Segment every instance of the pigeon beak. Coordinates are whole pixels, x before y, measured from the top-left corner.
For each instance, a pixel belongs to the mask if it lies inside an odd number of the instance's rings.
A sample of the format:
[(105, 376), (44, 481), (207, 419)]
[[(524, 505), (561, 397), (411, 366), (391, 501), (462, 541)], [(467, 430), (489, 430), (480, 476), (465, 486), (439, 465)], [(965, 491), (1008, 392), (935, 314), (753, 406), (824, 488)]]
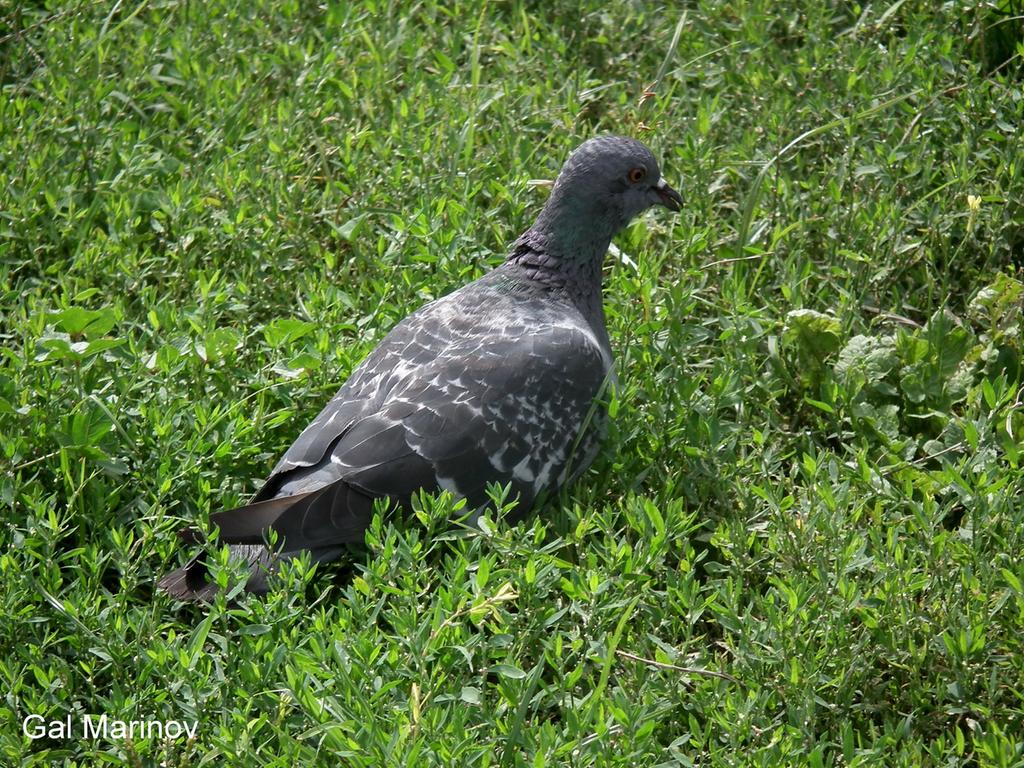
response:
[(683, 200), (680, 194), (674, 189), (667, 184), (663, 178), (659, 178), (653, 189), (658, 198), (658, 202), (670, 210), (676, 212), (680, 211)]

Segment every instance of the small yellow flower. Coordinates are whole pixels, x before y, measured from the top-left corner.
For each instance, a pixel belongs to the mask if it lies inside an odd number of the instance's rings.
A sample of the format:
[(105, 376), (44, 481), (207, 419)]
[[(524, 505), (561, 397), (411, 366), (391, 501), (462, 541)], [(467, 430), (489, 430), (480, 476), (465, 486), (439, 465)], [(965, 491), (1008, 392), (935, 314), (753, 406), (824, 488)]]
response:
[(981, 200), (980, 196), (972, 195), (967, 195), (968, 218), (967, 223), (967, 230), (969, 234), (973, 233), (975, 229), (979, 212), (981, 208)]

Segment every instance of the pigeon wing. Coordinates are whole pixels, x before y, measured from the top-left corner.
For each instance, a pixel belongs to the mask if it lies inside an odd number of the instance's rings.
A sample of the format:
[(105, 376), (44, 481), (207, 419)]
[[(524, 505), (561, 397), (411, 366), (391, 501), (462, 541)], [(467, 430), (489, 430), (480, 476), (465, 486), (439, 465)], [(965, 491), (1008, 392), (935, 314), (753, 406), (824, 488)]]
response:
[(573, 471), (590, 458), (572, 455), (582, 428), (586, 425), (609, 368), (607, 356), (584, 329), (548, 324), (525, 336), (484, 335), (469, 349), (458, 343), (427, 364), (412, 369), (392, 385), (373, 412), (362, 412), (341, 429), (328, 418), (329, 436), (308, 434), (304, 444), (327, 446), (319, 461), (282, 472), (279, 487), (298, 487), (289, 474), (316, 475), (319, 487), (296, 494), (293, 504), (285, 497), (212, 516), (224, 541), (249, 543), (266, 527), (272, 527), (285, 538), (285, 549), (315, 549), (359, 540), (370, 520), (373, 498), (388, 498), (404, 504), (417, 489), (445, 489), (467, 499), (471, 508), (485, 504), (487, 483), (511, 483), (525, 512), (539, 492), (556, 488), (572, 464)]
[(329, 463), (329, 453), (342, 436), (359, 420), (368, 417), (379, 410), (396, 384), (411, 371), (434, 359), (449, 342), (448, 334), (433, 309), (437, 308), (435, 302), (411, 314), (392, 329), (379, 344), (357, 367), (346, 382), (286, 451), (252, 501), (256, 502), (315, 490), (336, 479), (336, 475), (308, 470)]

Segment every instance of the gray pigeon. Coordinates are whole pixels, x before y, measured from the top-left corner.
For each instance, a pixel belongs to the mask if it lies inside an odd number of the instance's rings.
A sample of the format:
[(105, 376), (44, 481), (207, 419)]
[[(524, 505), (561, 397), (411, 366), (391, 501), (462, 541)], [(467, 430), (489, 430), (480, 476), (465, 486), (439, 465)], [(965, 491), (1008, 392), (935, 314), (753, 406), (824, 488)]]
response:
[[(539, 496), (572, 481), (595, 458), (601, 431), (594, 406), (611, 374), (612, 358), (602, 305), (602, 264), (612, 238), (641, 212), (657, 204), (679, 211), (683, 198), (661, 178), (656, 158), (643, 143), (629, 138), (604, 136), (588, 140), (570, 155), (535, 223), (515, 241), (505, 262), (477, 280), (413, 312), (390, 331), (283, 456), (250, 504), (210, 516), (235, 558), (249, 565), (246, 591), (263, 593), (278, 556), (295, 556), (307, 549), (316, 563), (334, 559), (350, 544), (362, 542), (378, 497), (406, 509), (417, 490), (447, 490), (466, 501), (469, 510), (486, 506), (488, 483), (510, 484), (521, 517)], [(201, 556), (163, 578), (158, 586), (179, 599), (210, 599), (216, 592)], [(269, 529), (277, 531), (279, 553), (273, 555), (264, 543)]]

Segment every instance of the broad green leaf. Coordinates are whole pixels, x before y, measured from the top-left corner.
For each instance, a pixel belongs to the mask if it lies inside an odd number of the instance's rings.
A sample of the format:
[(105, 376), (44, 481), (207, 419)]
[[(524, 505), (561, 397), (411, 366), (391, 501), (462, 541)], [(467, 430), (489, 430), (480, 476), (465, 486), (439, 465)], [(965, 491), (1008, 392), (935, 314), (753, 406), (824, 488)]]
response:
[(291, 318), (279, 318), (266, 325), (263, 330), (265, 341), (272, 347), (277, 348), (293, 343), (313, 331), (315, 327), (313, 323)]
[(828, 315), (809, 309), (791, 310), (786, 317), (786, 324), (783, 336), (784, 342), (795, 348), (806, 357), (820, 361), (832, 354), (839, 348), (841, 327), (838, 320)]
[(838, 377), (847, 381), (856, 373), (863, 375), (865, 381), (872, 384), (880, 381), (897, 366), (899, 362), (895, 339), (890, 336), (873, 337), (864, 335), (857, 335), (850, 339), (840, 352), (834, 368)]

